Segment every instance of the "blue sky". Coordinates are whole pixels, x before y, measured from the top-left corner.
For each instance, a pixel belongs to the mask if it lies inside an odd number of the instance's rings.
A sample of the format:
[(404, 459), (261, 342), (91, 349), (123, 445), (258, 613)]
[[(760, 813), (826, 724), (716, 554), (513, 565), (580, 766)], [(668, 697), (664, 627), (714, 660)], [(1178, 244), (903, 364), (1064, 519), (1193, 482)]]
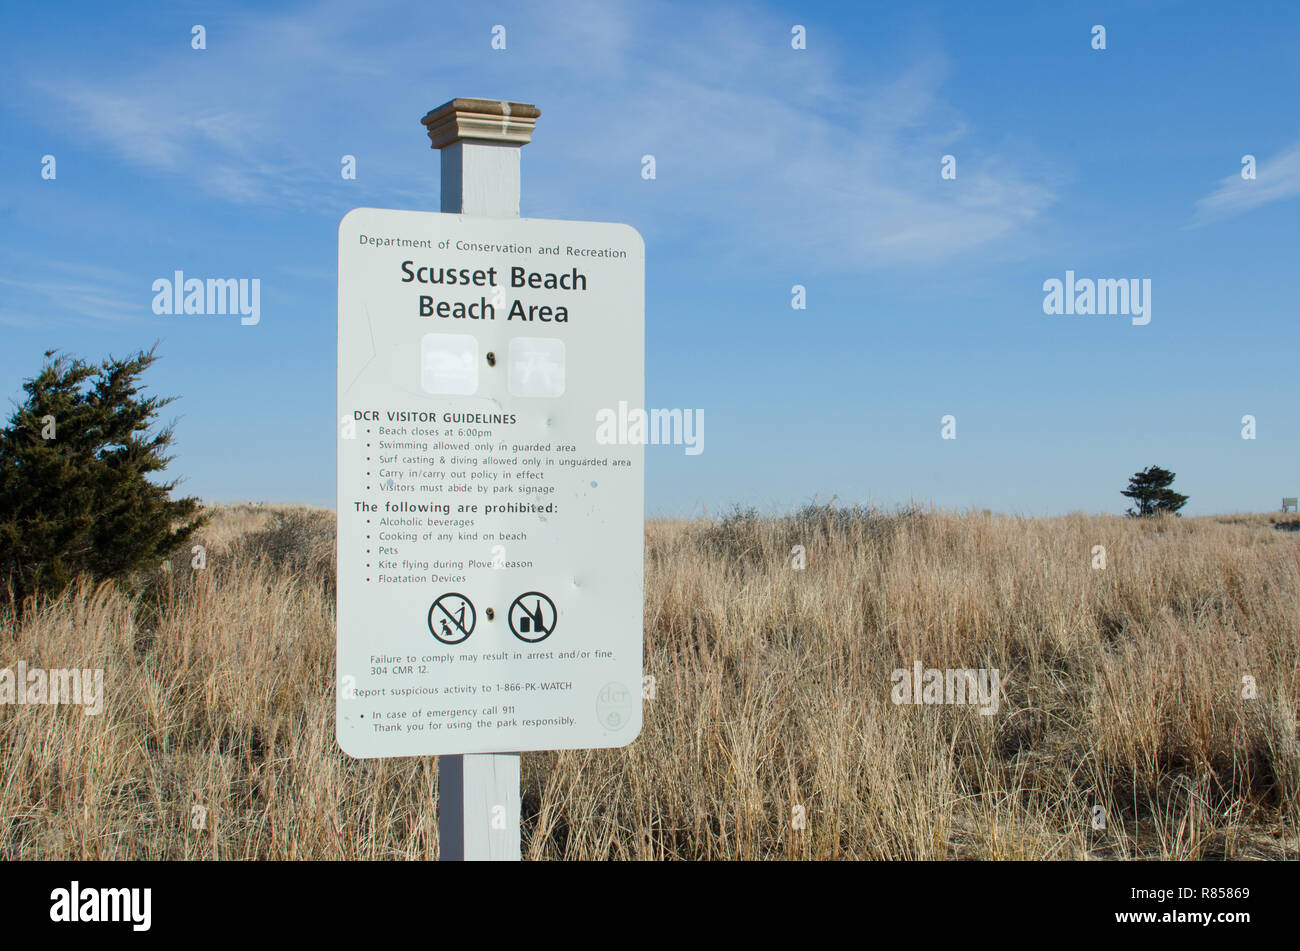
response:
[[(1300, 297), (1300, 6), (1268, 2), (1237, 10), (1211, 3), (968, 4), (332, 3), (5, 6), (0, 14), (0, 393), (14, 399), (49, 347), (97, 360), (161, 342), (161, 359), (145, 379), (157, 394), (177, 394), (175, 460), (183, 491), (213, 501), (263, 500), (334, 504), (336, 257), (338, 220), (354, 206), (438, 209), (438, 162), (418, 118), (455, 95), (535, 102), (543, 114), (523, 157), (523, 215), (628, 222), (647, 241), (647, 405), (704, 410), (704, 454), (647, 446), (647, 514), (692, 515), (742, 502), (781, 511), (810, 500), (980, 508), (1031, 515), (1123, 511), (1126, 477), (1150, 463), (1176, 470), (1189, 514), (1269, 510), (1300, 490), (1297, 301)], [(260, 278), (262, 322), (153, 315), (151, 282), (178, 269), (191, 276)], [(1071, 269), (1080, 277), (1151, 279), (1152, 320), (1043, 314), (1043, 282)], [(356, 155), (357, 180), (340, 178), (342, 155)], [(940, 179), (942, 155), (957, 157), (957, 179)], [(807, 310), (791, 309), (792, 285), (807, 287)], [(792, 25), (806, 26), (807, 50), (791, 49)], [(939, 438), (943, 415), (956, 416), (957, 439)], [(206, 27), (207, 49), (190, 49), (192, 25)], [(641, 179), (642, 155), (656, 156), (657, 179)], [(490, 48), (495, 24), (507, 27), (507, 50)], [(1243, 415), (1257, 418), (1257, 439), (1241, 439)], [(1106, 50), (1091, 49), (1093, 25), (1106, 26)], [(1257, 179), (1241, 179), (1244, 154), (1256, 156)], [(56, 156), (57, 178), (40, 177), (45, 154)]]

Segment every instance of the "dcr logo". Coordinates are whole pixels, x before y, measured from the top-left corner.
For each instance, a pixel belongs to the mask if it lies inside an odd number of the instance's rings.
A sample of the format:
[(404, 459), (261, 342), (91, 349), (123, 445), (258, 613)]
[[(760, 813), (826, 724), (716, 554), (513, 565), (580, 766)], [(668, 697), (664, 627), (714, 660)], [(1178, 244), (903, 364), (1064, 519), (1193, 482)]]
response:
[(597, 719), (608, 730), (620, 730), (630, 722), (633, 710), (632, 697), (630, 691), (622, 684), (612, 682), (605, 685), (597, 694)]

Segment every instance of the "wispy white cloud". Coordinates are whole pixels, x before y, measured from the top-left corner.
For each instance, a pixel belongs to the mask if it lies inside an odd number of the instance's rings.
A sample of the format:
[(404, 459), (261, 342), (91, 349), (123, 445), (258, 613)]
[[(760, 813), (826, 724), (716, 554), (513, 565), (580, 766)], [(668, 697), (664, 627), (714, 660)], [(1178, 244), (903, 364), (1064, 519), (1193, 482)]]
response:
[[(909, 67), (894, 75), (873, 74), (851, 61), (860, 51), (836, 50), (834, 35), (814, 34), (815, 52), (790, 49), (789, 22), (749, 7), (693, 8), (658, 1), (630, 6), (573, 0), (494, 13), (508, 29), (508, 51), (492, 53), (486, 20), (413, 3), (325, 0), (273, 15), (248, 14), (209, 33), (209, 49), (160, 52), (132, 74), (78, 76), (74, 68), (36, 88), (99, 142), (129, 163), (178, 179), (226, 202), (335, 212), (339, 203), (399, 202), (432, 209), (437, 159), (419, 148), (418, 112), (454, 95), (506, 95), (535, 99), (544, 109), (526, 175), (531, 204), (556, 209), (556, 217), (634, 218), (644, 230), (699, 243), (719, 253), (790, 259), (833, 269), (932, 263), (1020, 235), (1055, 201), (1051, 177), (1013, 151), (998, 153), (942, 96), (950, 67), (943, 55), (919, 50)], [(631, 196), (624, 186), (638, 176), (642, 153), (656, 154), (659, 178)], [(340, 155), (364, 152), (358, 182), (337, 188)], [(958, 155), (958, 180), (940, 181), (940, 157), (948, 151)]]
[[(950, 66), (941, 54), (923, 54), (902, 74), (854, 85), (834, 78), (840, 66), (828, 55), (800, 61), (801, 54), (781, 48), (781, 25), (749, 19), (746, 29), (712, 29), (707, 20), (682, 37), (657, 39), (654, 51), (640, 51), (646, 64), (622, 108), (603, 113), (575, 132), (574, 154), (599, 177), (612, 160), (625, 165), (645, 152), (656, 156), (657, 179), (646, 186), (642, 218), (662, 223), (666, 236), (711, 240), (720, 253), (780, 260), (831, 270), (939, 262), (1015, 235), (1037, 220), (1054, 201), (1058, 176), (1029, 162), (1019, 149), (1000, 153), (974, 137), (968, 123), (942, 97)], [(940, 180), (941, 157), (948, 152), (958, 156), (957, 180)]]
[(1239, 171), (1222, 179), (1213, 191), (1197, 201), (1192, 225), (1197, 226), (1248, 212), (1267, 204), (1300, 196), (1300, 142), (1296, 142), (1277, 156), (1264, 160), (1257, 160), (1255, 180), (1244, 179)]
[(420, 44), (418, 36), (404, 32), (392, 38), (392, 48), (382, 52), (356, 31), (393, 18), (394, 4), (357, 5), (343, 0), (327, 0), (289, 12), (232, 16), (220, 30), (209, 29), (207, 50), (194, 50), (182, 42), (131, 61), (134, 68), (116, 62), (109, 76), (89, 65), (57, 70), (57, 79), (37, 78), (30, 81), (37, 103), (65, 129), (69, 124), (127, 163), (189, 183), (206, 194), (237, 204), (283, 205), (301, 210), (318, 202), (320, 183), (338, 175), (340, 149), (323, 145), (337, 130), (364, 126), (374, 110), (367, 110), (361, 88), (377, 81), (384, 86), (396, 76), (399, 62), (414, 62)]
[(25, 273), (42, 275), (42, 279), (22, 279), (0, 276), (0, 285), (5, 291), (0, 297), (0, 322), (21, 327), (48, 326), (52, 321), (69, 316), (95, 323), (122, 323), (140, 319), (149, 314), (150, 298), (144, 292), (132, 295), (129, 278), (117, 270), (100, 266), (54, 260), (30, 259), (21, 263)]

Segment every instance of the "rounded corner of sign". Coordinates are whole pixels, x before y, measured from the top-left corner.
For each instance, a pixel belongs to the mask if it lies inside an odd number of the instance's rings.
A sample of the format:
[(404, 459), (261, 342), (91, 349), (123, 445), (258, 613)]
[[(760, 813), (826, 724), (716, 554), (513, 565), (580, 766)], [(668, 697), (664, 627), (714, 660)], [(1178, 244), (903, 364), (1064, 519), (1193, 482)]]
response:
[(628, 747), (638, 740), (643, 732), (644, 724), (644, 720), (638, 720), (633, 733), (629, 736), (625, 738), (620, 738), (616, 745), (619, 748)]
[(621, 735), (611, 741), (610, 748), (623, 748), (629, 746), (641, 737), (644, 727), (644, 716), (638, 711), (630, 733), (627, 736)]
[(344, 214), (340, 220), (339, 228), (340, 232), (343, 230), (344, 226), (348, 224), (350, 218), (355, 215), (361, 212), (365, 212), (373, 210), (366, 206), (360, 206), (351, 209)]
[(630, 224), (626, 223), (618, 223), (619, 227), (626, 229), (635, 237), (640, 246), (642, 256), (644, 256), (645, 250), (645, 241), (639, 230)]
[(348, 748), (344, 741), (344, 737), (341, 733), (336, 731), (336, 743), (341, 751), (350, 758), (357, 760), (364, 760), (371, 757), (355, 752)]

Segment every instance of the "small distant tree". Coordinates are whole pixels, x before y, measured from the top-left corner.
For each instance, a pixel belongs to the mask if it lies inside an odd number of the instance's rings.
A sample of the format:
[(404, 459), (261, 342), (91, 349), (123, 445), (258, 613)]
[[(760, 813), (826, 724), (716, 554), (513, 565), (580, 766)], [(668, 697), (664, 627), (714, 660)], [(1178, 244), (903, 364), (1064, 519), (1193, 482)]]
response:
[(155, 566), (185, 544), (206, 521), (195, 498), (170, 499), (175, 482), (154, 483), (148, 477), (163, 470), (171, 458), (163, 454), (174, 436), (170, 425), (151, 435), (158, 410), (173, 400), (139, 396), (138, 377), (156, 360), (156, 347), (123, 360), (108, 359), (96, 366), (47, 350), (42, 372), (22, 385), (27, 396), (0, 435), (0, 589), (19, 609), (27, 595), (56, 595), (80, 572), (99, 578), (124, 578), (145, 565)]
[(1148, 517), (1163, 513), (1178, 514), (1178, 510), (1186, 504), (1188, 497), (1178, 493), (1169, 488), (1175, 478), (1175, 473), (1156, 466), (1151, 466), (1135, 474), (1130, 478), (1129, 485), (1121, 494), (1135, 501), (1137, 507), (1128, 509), (1126, 513), (1129, 517)]

